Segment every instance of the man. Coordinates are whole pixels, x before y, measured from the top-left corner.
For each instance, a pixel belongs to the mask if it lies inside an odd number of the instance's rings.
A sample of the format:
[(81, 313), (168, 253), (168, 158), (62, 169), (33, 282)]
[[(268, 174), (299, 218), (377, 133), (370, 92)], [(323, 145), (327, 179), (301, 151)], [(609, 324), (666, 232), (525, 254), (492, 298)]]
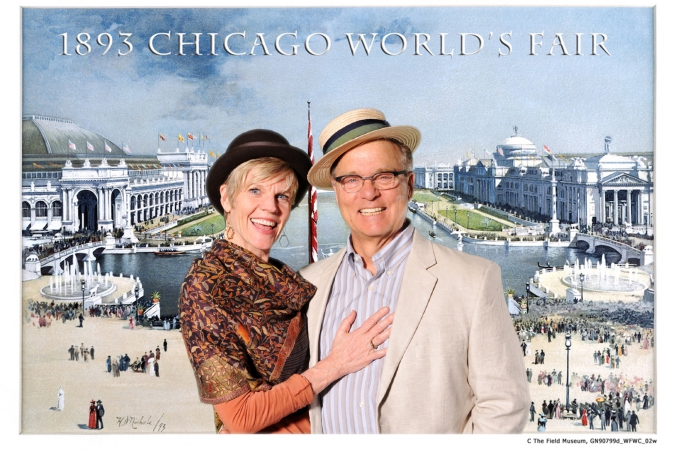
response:
[(319, 288), (308, 309), (308, 328), (312, 366), (328, 354), (339, 324), (352, 309), (358, 311), (354, 329), (384, 305), (396, 313), (389, 340), (380, 345), (387, 347), (387, 355), (358, 372), (340, 379), (316, 398), (311, 406), (312, 431), (316, 433), (513, 433), (522, 431), (527, 420), (530, 400), (519, 343), (508, 312), (498, 266), (489, 261), (434, 244), (415, 231), (406, 218), (407, 205), (413, 194), (412, 152), (421, 137), (417, 129), (407, 126), (390, 126), (381, 112), (373, 109), (360, 109), (343, 114), (329, 123), (319, 136), (324, 155), (309, 171), (308, 180), (318, 188), (334, 190), (341, 214), (350, 230), (347, 246), (333, 256), (304, 268), (301, 274)]
[(103, 425), (102, 418), (104, 415), (105, 411), (100, 399), (97, 401), (96, 412), (96, 428), (99, 429), (103, 429)]
[(534, 405), (534, 402), (531, 402), (530, 410), (530, 422), (534, 422), (534, 420), (536, 409)]
[(168, 345), (166, 339), (164, 339), (163, 343), (163, 347), (165, 354), (167, 351), (167, 347)]
[(637, 431), (636, 426), (639, 422), (638, 416), (637, 415), (635, 411), (631, 411), (631, 414), (629, 420), (629, 424), (632, 432), (636, 432)]

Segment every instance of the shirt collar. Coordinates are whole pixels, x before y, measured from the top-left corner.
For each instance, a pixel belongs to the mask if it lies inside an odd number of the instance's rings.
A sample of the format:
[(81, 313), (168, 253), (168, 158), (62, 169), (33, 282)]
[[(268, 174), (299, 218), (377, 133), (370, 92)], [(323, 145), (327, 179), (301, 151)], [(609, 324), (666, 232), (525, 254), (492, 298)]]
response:
[[(405, 241), (410, 241), (405, 245), (412, 246), (412, 239), (414, 227), (408, 218), (405, 221), (405, 228), (391, 241), (371, 258), (376, 268), (376, 275), (386, 269), (391, 269), (394, 257), (399, 253), (397, 250)], [(355, 261), (361, 261), (361, 257), (355, 251), (351, 241), (351, 234), (347, 237), (346, 254), (347, 259), (352, 267), (355, 268)], [(402, 262), (397, 257), (396, 262)]]

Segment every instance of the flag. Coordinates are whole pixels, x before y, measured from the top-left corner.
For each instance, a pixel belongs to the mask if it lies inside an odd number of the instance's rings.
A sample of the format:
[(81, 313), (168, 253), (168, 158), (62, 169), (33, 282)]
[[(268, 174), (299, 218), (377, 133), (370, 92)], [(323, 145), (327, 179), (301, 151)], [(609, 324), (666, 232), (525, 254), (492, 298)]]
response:
[(162, 141), (166, 141), (166, 138), (160, 133), (159, 132), (159, 136)]
[(502, 156), (504, 156), (504, 153), (501, 147), (497, 147), (497, 152)]
[(131, 154), (131, 152), (128, 145), (126, 143), (124, 144), (123, 145), (123, 151), (124, 151), (129, 154), (130, 152)]
[(207, 135), (205, 135), (204, 138), (206, 140), (208, 140), (209, 139)]
[(110, 146), (108, 145), (106, 141), (104, 141), (104, 149), (109, 152), (113, 151), (112, 150)]
[(93, 151), (94, 151), (94, 148), (92, 144), (87, 141), (86, 142), (86, 146), (88, 150)]
[(33, 167), (34, 166), (41, 169), (44, 168), (36, 163), (33, 163)]
[(183, 137), (179, 132), (178, 136), (178, 140), (181, 142), (185, 142)]
[(188, 139), (193, 140), (194, 140), (194, 136), (190, 133), (187, 133), (187, 135)]
[(72, 150), (76, 150), (76, 146), (69, 138), (68, 143), (68, 147)]
[(543, 148), (545, 152), (551, 155), (552, 153), (550, 149), (545, 145), (543, 145)]
[(484, 153), (489, 156), (491, 156), (491, 153), (489, 152), (485, 149), (484, 148)]
[(209, 151), (210, 156), (213, 156), (211, 157), (216, 158), (216, 156), (212, 150)]
[[(308, 201), (309, 225), (309, 262), (312, 263), (318, 261), (318, 251), (317, 228), (318, 215), (317, 206), (317, 191), (314, 186), (310, 186)], [(308, 154), (312, 164), (314, 165), (313, 144), (312, 126), (310, 112), (310, 103), (308, 100), (308, 130), (307, 134), (308, 144)]]

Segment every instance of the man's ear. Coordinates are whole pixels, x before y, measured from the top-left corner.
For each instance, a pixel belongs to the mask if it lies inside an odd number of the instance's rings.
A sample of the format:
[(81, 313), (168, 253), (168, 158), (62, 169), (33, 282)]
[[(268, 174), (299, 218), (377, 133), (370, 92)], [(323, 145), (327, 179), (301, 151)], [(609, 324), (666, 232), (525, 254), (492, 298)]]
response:
[(227, 188), (227, 184), (222, 184), (219, 190), (220, 194), (220, 202), (225, 214), (229, 213), (232, 208), (232, 206), (229, 200), (228, 195)]
[(414, 190), (415, 174), (414, 172), (410, 172), (407, 180), (408, 190), (408, 200), (410, 201), (412, 198)]

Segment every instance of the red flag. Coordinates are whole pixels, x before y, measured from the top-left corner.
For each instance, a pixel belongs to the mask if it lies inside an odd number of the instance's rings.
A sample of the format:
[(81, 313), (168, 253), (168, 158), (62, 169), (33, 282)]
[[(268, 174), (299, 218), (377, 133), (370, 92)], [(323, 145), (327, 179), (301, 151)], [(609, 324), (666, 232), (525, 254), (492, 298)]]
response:
[(69, 139), (68, 142), (68, 147), (73, 150), (76, 150), (76, 147), (74, 143)]
[[(317, 228), (318, 213), (317, 208), (317, 191), (314, 186), (310, 186), (308, 201), (309, 225), (309, 262), (312, 263), (318, 261), (318, 251)], [(313, 153), (313, 141), (311, 120), (310, 113), (310, 103), (308, 100), (308, 154), (313, 165), (315, 161)]]
[(496, 147), (498, 153), (502, 156), (504, 156), (504, 153), (501, 147)]
[(545, 145), (543, 145), (543, 147), (544, 151), (548, 153), (549, 154), (551, 154), (552, 153), (550, 149)]
[(194, 140), (194, 136), (190, 133), (187, 133), (187, 135), (188, 139), (193, 140)]
[(111, 152), (112, 150), (110, 146), (108, 145), (106, 141), (104, 141), (104, 147), (106, 151)]
[(159, 132), (159, 136), (162, 141), (166, 141), (166, 138), (160, 133)]

